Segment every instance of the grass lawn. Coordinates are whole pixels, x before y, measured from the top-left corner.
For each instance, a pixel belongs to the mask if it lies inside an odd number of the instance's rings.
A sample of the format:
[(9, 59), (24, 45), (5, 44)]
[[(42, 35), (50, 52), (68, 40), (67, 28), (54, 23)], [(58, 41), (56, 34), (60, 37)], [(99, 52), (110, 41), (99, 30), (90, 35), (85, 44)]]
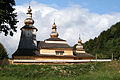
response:
[(82, 64), (66, 65), (1, 65), (0, 68), (0, 80), (120, 80), (120, 62), (118, 61), (111, 61), (113, 62), (99, 63), (92, 63)]

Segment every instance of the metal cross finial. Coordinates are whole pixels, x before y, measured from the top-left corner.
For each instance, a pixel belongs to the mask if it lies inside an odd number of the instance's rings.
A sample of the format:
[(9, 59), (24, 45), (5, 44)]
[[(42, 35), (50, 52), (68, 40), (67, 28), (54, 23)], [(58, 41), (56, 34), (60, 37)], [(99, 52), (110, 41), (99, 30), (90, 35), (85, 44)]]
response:
[(29, 9), (30, 7), (30, 2), (32, 1), (29, 1)]
[(79, 40), (81, 40), (80, 35), (79, 33)]
[(54, 20), (54, 25), (55, 23), (55, 18)]

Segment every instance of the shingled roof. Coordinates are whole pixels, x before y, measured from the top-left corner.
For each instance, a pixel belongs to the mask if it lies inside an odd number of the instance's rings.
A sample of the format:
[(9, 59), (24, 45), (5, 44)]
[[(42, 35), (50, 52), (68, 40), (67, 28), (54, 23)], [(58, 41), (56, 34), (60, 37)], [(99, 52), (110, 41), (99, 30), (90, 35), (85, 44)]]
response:
[(74, 56), (81, 58), (79, 57), (87, 57), (85, 58), (89, 57), (94, 58), (94, 56), (90, 54), (86, 53), (74, 53)]
[(27, 29), (36, 29), (38, 32), (38, 29), (32, 25), (33, 26), (29, 25), (25, 25), (20, 29), (24, 29), (22, 28)]
[(11, 56), (35, 56), (39, 55), (39, 51), (35, 49), (17, 49), (16, 52)]
[(60, 38), (56, 37), (55, 37), (53, 38), (49, 38), (44, 41), (67, 41)]
[(63, 44), (55, 43), (46, 43), (43, 41), (38, 41), (38, 46), (39, 50), (41, 48), (65, 48), (74, 49), (72, 47), (67, 44)]

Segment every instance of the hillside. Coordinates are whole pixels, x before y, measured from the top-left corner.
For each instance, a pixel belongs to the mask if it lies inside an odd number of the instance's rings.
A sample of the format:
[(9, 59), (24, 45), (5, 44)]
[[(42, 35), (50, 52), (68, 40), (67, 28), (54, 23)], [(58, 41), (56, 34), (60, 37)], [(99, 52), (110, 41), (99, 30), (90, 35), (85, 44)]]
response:
[(120, 80), (120, 62), (116, 61), (112, 61), (114, 62), (98, 63), (94, 63), (82, 64), (66, 65), (1, 65), (0, 68), (0, 80)]
[(107, 30), (102, 32), (99, 36), (93, 39), (91, 39), (88, 41), (84, 43), (84, 48), (86, 51), (87, 52), (94, 55), (96, 54), (99, 56), (97, 57), (104, 58), (111, 58), (112, 52), (114, 55), (114, 57), (118, 59), (120, 56), (120, 22), (116, 23), (115, 25), (111, 26), (111, 28)]

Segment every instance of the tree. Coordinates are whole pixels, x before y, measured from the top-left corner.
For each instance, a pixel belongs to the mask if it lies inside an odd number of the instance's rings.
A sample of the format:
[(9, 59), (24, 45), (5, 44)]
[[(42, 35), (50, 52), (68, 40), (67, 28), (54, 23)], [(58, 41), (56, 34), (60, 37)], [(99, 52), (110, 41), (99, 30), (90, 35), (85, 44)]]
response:
[(0, 33), (3, 33), (1, 32), (5, 33), (5, 36), (9, 35), (8, 34), (12, 36), (13, 36), (13, 32), (14, 32), (18, 31), (16, 30), (17, 26), (15, 26), (17, 22), (18, 22), (16, 18), (17, 15), (18, 14), (14, 12), (15, 8), (12, 7), (15, 5), (15, 1), (13, 0), (0, 0)]
[(6, 58), (8, 58), (7, 52), (6, 51), (2, 44), (0, 42), (0, 60)]
[(87, 52), (94, 55), (97, 53), (99, 58), (111, 58), (112, 56), (112, 54), (114, 54), (114, 58), (119, 59), (120, 55), (120, 22), (116, 23), (116, 24), (111, 26), (108, 30), (101, 32), (101, 34), (97, 37), (95, 39), (91, 39), (88, 41), (84, 43), (84, 47), (86, 51)]

